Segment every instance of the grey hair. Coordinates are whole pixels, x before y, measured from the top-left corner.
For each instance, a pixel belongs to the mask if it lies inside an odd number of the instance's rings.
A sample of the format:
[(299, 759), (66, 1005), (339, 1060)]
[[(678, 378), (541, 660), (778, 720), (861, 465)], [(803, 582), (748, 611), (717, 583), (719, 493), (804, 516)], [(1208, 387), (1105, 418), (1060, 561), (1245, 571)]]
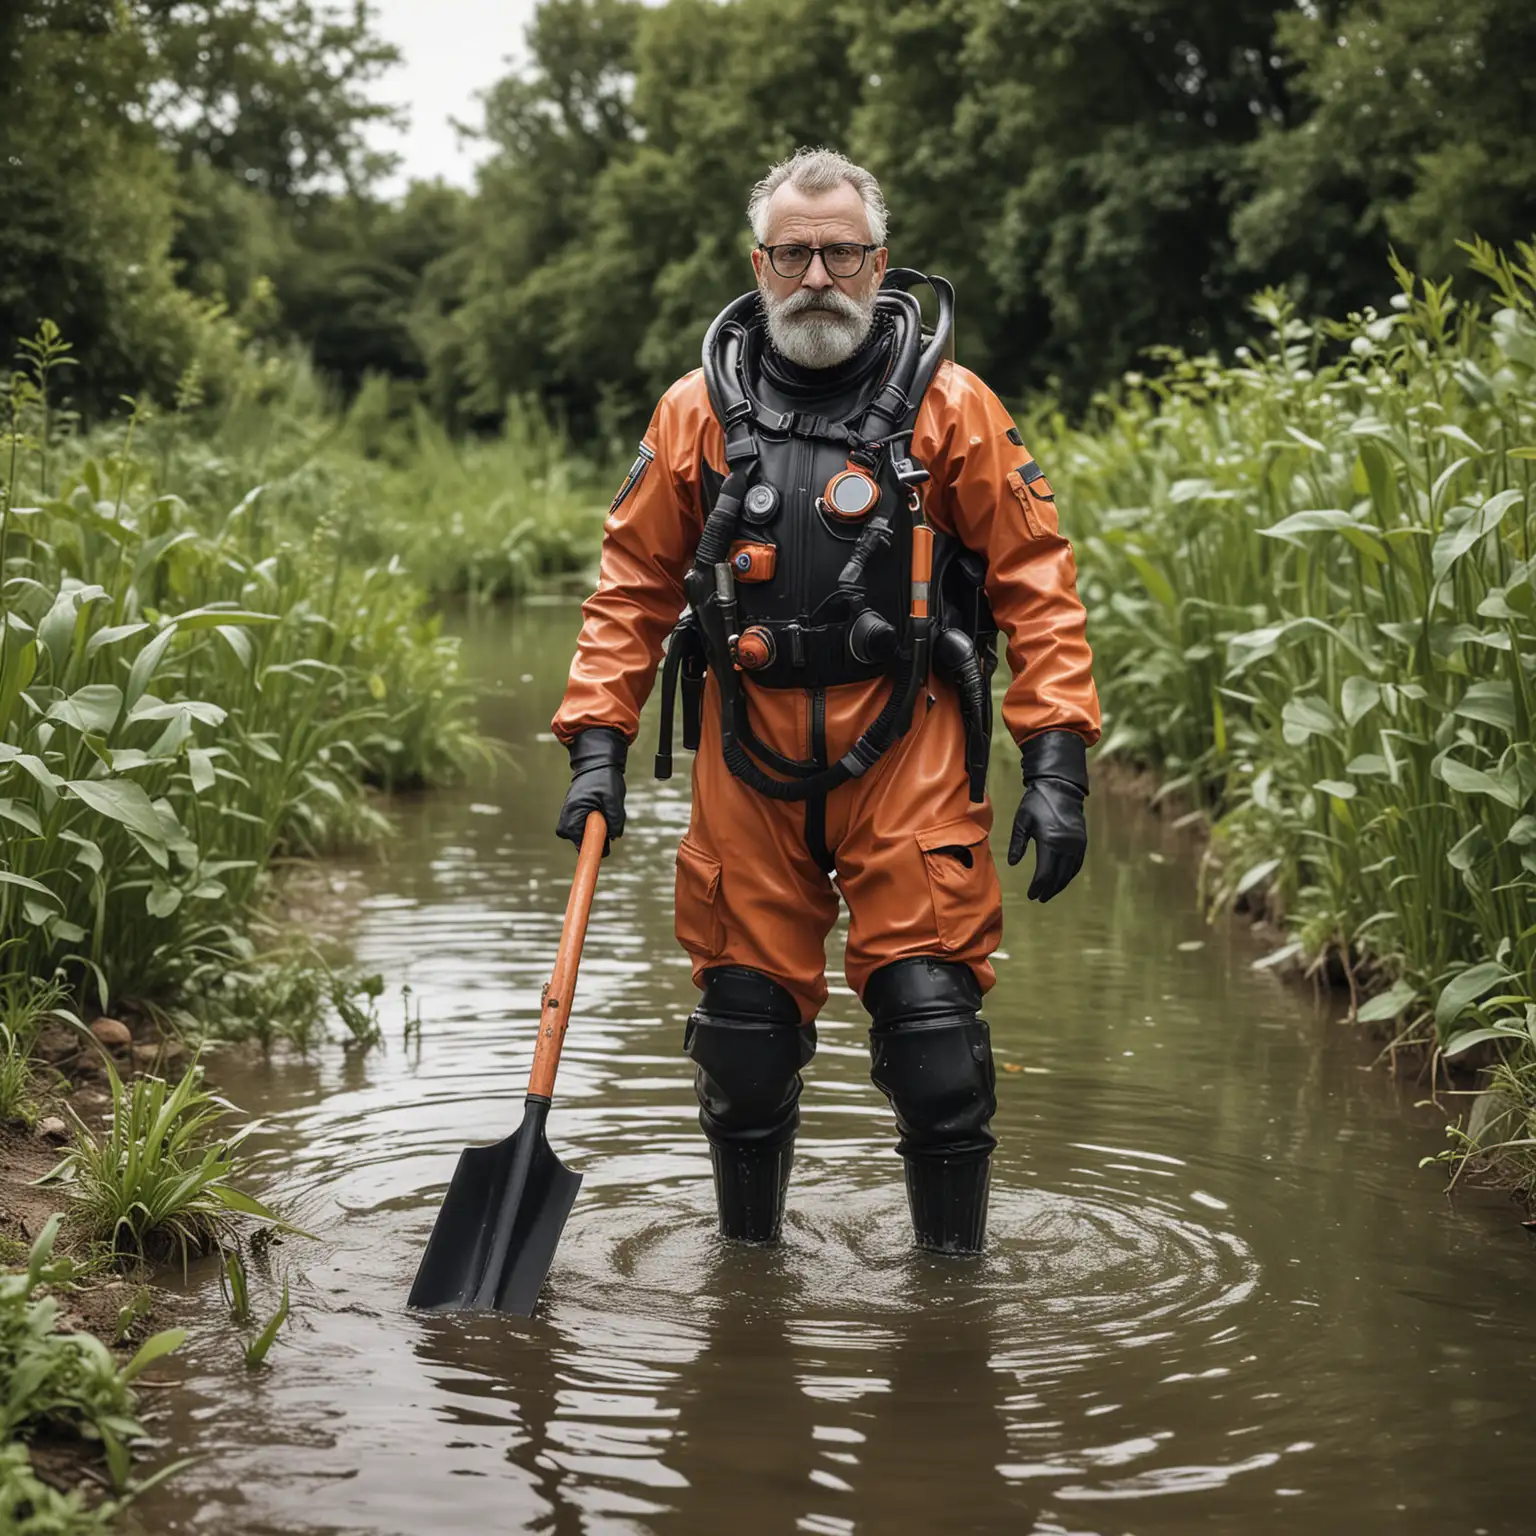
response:
[(887, 208), (877, 179), (868, 171), (831, 148), (801, 148), (792, 156), (774, 165), (752, 190), (746, 212), (755, 237), (761, 243), (766, 237), (768, 204), (774, 193), (787, 182), (802, 192), (813, 193), (830, 191), (845, 183), (852, 185), (863, 203), (869, 223), (871, 240), (876, 246), (884, 245), (887, 227)]

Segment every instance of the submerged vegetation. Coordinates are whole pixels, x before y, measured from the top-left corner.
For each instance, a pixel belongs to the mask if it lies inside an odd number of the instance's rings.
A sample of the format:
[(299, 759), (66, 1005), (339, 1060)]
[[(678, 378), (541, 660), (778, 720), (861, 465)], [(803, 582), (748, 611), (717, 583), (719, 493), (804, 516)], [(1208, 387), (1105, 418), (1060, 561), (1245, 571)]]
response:
[(1107, 726), (1101, 756), (1148, 764), (1215, 812), (1211, 896), (1263, 907), (1290, 936), (1278, 956), (1340, 965), (1361, 1017), (1455, 1058), (1494, 1039), (1505, 1046), (1491, 1113), (1481, 1113), (1470, 1149), (1499, 1151), (1527, 1184), (1536, 1176), (1536, 504), (1536, 246), (1504, 256), (1481, 242), (1467, 249), (1494, 302), (1469, 302), (1398, 267), (1391, 302), (1336, 322), (1304, 323), (1277, 292), (1255, 304), (1268, 336), (1231, 363), (1168, 352), (1158, 380), (1131, 379), (1080, 428), (1042, 422), (1035, 443), (1060, 483), (1079, 560)]

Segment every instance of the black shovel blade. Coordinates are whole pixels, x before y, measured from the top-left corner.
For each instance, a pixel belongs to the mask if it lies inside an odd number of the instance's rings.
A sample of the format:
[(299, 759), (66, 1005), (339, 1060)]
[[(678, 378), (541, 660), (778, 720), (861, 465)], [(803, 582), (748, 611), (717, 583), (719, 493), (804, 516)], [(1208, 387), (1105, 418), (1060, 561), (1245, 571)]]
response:
[(514, 1135), (492, 1146), (465, 1148), (441, 1207), (407, 1302), (410, 1307), (436, 1311), (493, 1310), (531, 1316), (583, 1177), (565, 1167), (549, 1147), (544, 1130), (550, 1102), (530, 1096), (522, 1125)]

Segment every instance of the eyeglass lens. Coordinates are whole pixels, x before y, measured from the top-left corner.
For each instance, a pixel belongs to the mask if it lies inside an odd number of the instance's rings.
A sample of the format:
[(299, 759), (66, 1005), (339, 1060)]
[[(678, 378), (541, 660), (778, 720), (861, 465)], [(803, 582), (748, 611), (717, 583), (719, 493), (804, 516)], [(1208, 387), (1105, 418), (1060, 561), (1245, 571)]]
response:
[[(832, 244), (821, 248), (822, 262), (833, 277), (847, 278), (856, 275), (864, 264), (866, 252), (862, 244)], [(815, 248), (806, 245), (788, 244), (769, 248), (770, 262), (780, 277), (790, 278), (802, 276), (810, 265)]]

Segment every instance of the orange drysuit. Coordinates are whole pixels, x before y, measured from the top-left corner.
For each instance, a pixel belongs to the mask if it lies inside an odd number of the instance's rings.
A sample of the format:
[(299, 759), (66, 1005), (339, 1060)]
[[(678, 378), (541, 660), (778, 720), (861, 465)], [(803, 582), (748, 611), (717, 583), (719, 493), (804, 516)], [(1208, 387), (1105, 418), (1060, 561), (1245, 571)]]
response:
[[(835, 861), (835, 885), (807, 847), (805, 803), (769, 799), (732, 776), (720, 752), (718, 699), (710, 677), (693, 771), (691, 822), (677, 856), (675, 933), (693, 960), (695, 982), (705, 968), (734, 965), (762, 971), (791, 991), (808, 1023), (825, 1002), (824, 944), (837, 916), (839, 890), (850, 908), (846, 979), (860, 996), (872, 971), (893, 961), (926, 955), (969, 964), (984, 991), (995, 981), (989, 957), (1001, 939), (1001, 894), (988, 843), (992, 805), (969, 801), (960, 706), (949, 686), (932, 677), (909, 730), (871, 770), (827, 795), (825, 842)], [(1049, 483), (1020, 475), (1030, 458), (1002, 404), (974, 374), (946, 361), (927, 390), (912, 437), (912, 456), (931, 473), (923, 501), (927, 520), (987, 560), (985, 591), (1003, 635), (1013, 677), (1002, 706), (1003, 721), (1018, 743), (1041, 731), (1072, 731), (1092, 745), (1101, 725), (1071, 547), (1060, 531)], [(711, 408), (702, 371), (696, 369), (663, 395), (645, 435), (640, 456), (606, 523), (598, 589), (583, 607), (583, 626), (554, 733), (565, 744), (588, 727), (612, 727), (632, 742), (669, 633), (685, 603), (683, 580), (704, 527), (703, 466), (725, 473), (724, 436)], [(811, 754), (810, 690), (760, 687), (745, 675), (749, 714), (759, 738), (778, 752), (803, 761)], [(825, 689), (827, 758), (836, 762), (878, 713), (891, 685), (877, 679)]]

